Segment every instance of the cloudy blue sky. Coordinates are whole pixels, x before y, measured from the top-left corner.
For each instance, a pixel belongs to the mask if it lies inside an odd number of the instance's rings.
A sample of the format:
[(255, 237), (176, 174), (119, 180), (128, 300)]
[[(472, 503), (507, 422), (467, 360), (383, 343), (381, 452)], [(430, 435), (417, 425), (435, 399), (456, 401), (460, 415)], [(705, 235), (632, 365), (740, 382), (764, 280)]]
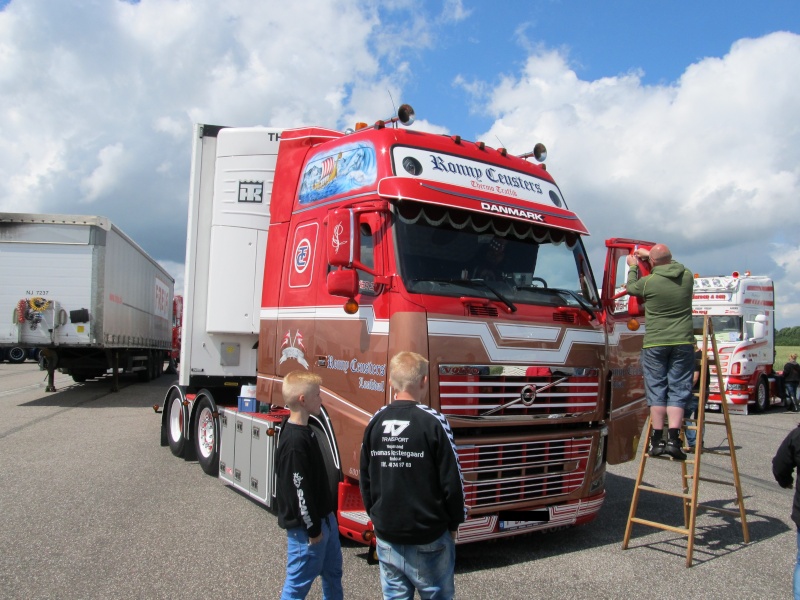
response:
[(394, 104), (410, 102), (418, 114), (417, 128), (457, 134), (522, 153), (541, 140), (549, 148), (548, 167), (571, 205), (583, 218), (592, 235), (586, 240), (599, 278), (606, 237), (633, 237), (666, 242), (680, 261), (704, 276), (748, 270), (776, 279), (778, 328), (800, 324), (800, 11), (797, 0), (670, 2), (563, 0), (293, 0), (289, 2), (238, 0), (0, 0), (0, 211), (106, 215), (170, 270), (182, 290), (192, 124), (295, 126), (313, 124), (343, 129), (358, 120), (370, 122), (390, 116)]

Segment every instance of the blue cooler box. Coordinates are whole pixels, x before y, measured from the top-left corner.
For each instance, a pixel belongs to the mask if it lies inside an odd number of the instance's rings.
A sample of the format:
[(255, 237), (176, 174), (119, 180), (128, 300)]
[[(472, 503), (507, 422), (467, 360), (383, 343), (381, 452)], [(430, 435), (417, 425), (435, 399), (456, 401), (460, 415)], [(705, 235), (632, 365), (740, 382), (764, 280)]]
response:
[(252, 413), (257, 412), (257, 400), (254, 398), (247, 398), (239, 396), (238, 399), (238, 412), (248, 412)]

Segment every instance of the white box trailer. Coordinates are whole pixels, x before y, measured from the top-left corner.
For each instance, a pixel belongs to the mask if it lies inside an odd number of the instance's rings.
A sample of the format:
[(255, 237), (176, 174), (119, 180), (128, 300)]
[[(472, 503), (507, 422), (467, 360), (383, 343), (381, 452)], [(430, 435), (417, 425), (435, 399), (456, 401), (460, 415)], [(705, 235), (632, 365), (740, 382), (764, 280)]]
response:
[[(270, 204), (281, 129), (261, 127), (230, 128), (195, 124), (188, 211), (185, 283), (179, 380), (167, 393), (162, 421), (162, 445), (168, 445), (177, 456), (194, 443), (201, 462), (214, 455), (214, 439), (204, 437), (205, 426), (210, 424), (220, 404), (235, 405), (241, 385), (256, 384), (262, 289), (264, 285), (267, 239), (270, 223)], [(273, 272), (270, 276), (274, 282), (278, 274)]]
[(160, 375), (171, 348), (174, 278), (139, 246), (105, 217), (45, 214), (0, 213), (0, 316), (0, 347), (40, 348), (50, 375), (48, 390), (54, 392), (53, 375), (55, 368), (70, 375), (78, 382), (113, 371), (136, 372), (145, 382)]

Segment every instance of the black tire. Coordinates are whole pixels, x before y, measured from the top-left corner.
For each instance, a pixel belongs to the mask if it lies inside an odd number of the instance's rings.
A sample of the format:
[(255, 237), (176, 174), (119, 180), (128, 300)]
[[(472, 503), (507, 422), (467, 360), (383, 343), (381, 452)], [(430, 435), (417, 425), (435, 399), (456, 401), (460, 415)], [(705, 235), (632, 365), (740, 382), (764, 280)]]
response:
[(321, 451), (328, 479), (331, 494), (334, 504), (334, 513), (338, 507), (338, 485), (341, 480), (341, 475), (340, 471), (335, 464), (331, 447), (325, 434), (319, 426), (312, 425), (318, 445)]
[(755, 412), (765, 412), (770, 406), (769, 388), (767, 382), (764, 378), (760, 378), (756, 386), (755, 405)]
[(164, 409), (166, 411), (165, 422), (167, 438), (168, 444), (173, 455), (180, 457), (184, 455), (186, 444), (185, 428), (186, 424), (186, 410), (182, 403), (182, 397), (178, 391), (174, 390), (170, 393)]
[(24, 363), (27, 357), (27, 350), (23, 348), (19, 347), (10, 347), (7, 352), (7, 359), (10, 363), (15, 364), (19, 364)]
[(84, 383), (87, 379), (87, 375), (84, 373), (73, 373), (72, 376), (73, 380), (77, 383)]
[(219, 418), (213, 415), (216, 411), (213, 403), (207, 396), (202, 396), (196, 407), (193, 433), (195, 454), (202, 469), (207, 475), (217, 476), (219, 467)]

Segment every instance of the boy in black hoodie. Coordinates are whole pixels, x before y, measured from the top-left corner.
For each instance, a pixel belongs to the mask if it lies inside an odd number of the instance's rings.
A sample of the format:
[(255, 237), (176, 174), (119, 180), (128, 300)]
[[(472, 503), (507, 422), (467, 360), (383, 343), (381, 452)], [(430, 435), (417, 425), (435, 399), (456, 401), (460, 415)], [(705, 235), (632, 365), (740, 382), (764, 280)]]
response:
[(321, 380), (317, 375), (303, 371), (293, 371), (285, 376), (282, 386), (283, 397), (290, 414), (288, 421), (283, 425), (276, 453), (277, 477), (276, 494), (279, 526), (287, 530), (288, 543), (287, 573), (280, 600), (296, 600), (305, 598), (315, 578), (321, 574), (323, 600), (339, 600), (343, 598), (342, 581), (342, 559), (338, 528), (334, 512), (335, 504), (331, 494), (322, 454), (313, 430), (308, 425), (310, 415), (319, 415), (321, 409), (320, 388)]
[(416, 352), (401, 352), (393, 357), (389, 366), (389, 379), (394, 395), (393, 401), (373, 415), (365, 431), (360, 457), (360, 484), (363, 503), (375, 529), (383, 598), (411, 598), (417, 589), (421, 598), (451, 599), (454, 594), (455, 537), (460, 523), (464, 522), (466, 513), (461, 473), (452, 432), (445, 418), (438, 412), (420, 403), (425, 399), (428, 385), (428, 361)]

